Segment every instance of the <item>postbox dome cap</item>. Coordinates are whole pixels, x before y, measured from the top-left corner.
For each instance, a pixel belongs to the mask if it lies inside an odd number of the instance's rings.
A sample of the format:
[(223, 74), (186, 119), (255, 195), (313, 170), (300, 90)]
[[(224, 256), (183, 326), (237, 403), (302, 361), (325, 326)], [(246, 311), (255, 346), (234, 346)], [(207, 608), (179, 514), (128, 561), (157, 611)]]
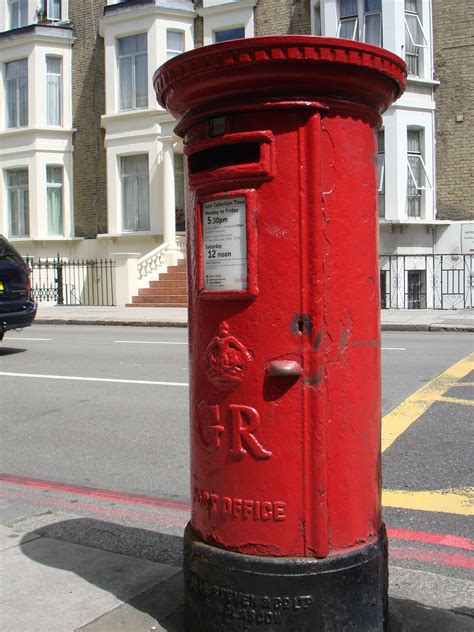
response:
[(156, 71), (153, 80), (158, 102), (179, 120), (178, 132), (182, 134), (190, 121), (209, 116), (213, 113), (230, 111), (241, 105), (298, 101), (330, 103), (333, 107), (338, 102), (362, 106), (380, 115), (404, 92), (406, 80), (406, 66), (402, 59), (385, 49), (359, 42), (336, 38), (290, 35), (234, 40), (199, 48), (180, 55), (167, 62)]

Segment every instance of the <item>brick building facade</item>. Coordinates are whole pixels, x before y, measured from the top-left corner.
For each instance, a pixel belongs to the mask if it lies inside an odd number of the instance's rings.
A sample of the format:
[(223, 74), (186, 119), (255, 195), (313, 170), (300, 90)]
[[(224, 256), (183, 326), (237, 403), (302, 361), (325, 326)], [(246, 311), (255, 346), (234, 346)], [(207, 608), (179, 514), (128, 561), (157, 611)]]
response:
[(436, 111), (437, 206), (438, 219), (455, 220), (474, 220), (474, 155), (473, 151), (474, 135), (474, 3), (463, 0), (433, 0), (434, 44), (434, 55), (435, 77), (441, 82), (435, 93)]
[(72, 51), (72, 101), (74, 157), (73, 179), (75, 184), (73, 190), (74, 218), (75, 235), (79, 237), (93, 238), (98, 234), (107, 232), (106, 167), (104, 140), (104, 131), (101, 127), (101, 116), (105, 110), (105, 60), (103, 40), (99, 35), (99, 25), (105, 2), (101, 0), (94, 0), (90, 4), (80, 0), (69, 0), (69, 13), (75, 39)]

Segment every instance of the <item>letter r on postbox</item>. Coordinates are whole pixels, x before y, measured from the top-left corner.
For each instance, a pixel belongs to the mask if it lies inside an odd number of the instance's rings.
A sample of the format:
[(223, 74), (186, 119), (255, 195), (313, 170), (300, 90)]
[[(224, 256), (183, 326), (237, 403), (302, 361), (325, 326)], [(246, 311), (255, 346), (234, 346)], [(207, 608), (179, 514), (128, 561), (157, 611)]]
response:
[(264, 460), (268, 459), (272, 456), (272, 452), (263, 447), (254, 434), (260, 424), (260, 417), (257, 411), (253, 408), (248, 406), (231, 404), (229, 407), (230, 427), (230, 434), (229, 457), (233, 460), (242, 460), (248, 452), (254, 458), (258, 460)]

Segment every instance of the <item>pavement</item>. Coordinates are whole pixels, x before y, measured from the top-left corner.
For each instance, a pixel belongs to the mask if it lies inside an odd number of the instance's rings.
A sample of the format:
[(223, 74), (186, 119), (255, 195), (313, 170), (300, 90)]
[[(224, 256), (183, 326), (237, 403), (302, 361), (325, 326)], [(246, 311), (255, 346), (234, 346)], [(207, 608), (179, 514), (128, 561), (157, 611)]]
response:
[[(184, 632), (184, 601), (181, 550), (183, 528), (188, 516), (185, 510), (180, 517), (166, 516), (168, 523), (174, 525), (173, 531), (159, 525), (152, 530), (138, 528), (116, 522), (105, 522), (75, 513), (73, 503), (70, 511), (48, 511), (12, 520), (0, 526), (0, 629), (4, 632), (148, 632), (156, 631)], [(473, 632), (474, 581), (400, 566), (390, 562), (389, 617), (388, 632)], [(187, 326), (186, 309), (40, 306), (36, 323), (153, 326)], [(448, 331), (474, 331), (474, 310), (441, 311), (429, 310), (382, 310), (382, 328), (387, 330)]]
[[(106, 325), (118, 325), (160, 327), (187, 327), (187, 308), (100, 307), (96, 306), (63, 306), (49, 305), (40, 303), (35, 323), (39, 324)], [(474, 309), (458, 310), (381, 310), (381, 322), (383, 331), (474, 331)]]

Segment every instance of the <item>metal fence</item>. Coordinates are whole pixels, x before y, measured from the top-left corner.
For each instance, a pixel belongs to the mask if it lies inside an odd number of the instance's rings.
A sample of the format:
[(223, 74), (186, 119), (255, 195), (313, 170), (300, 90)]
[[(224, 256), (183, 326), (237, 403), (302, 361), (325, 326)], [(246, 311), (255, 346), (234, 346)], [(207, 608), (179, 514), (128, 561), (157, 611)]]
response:
[(429, 255), (380, 255), (380, 266), (381, 305), (382, 309), (458, 309), (474, 307), (474, 255), (466, 254), (431, 254)]
[(35, 259), (31, 257), (25, 257), (25, 261), (30, 269), (33, 299), (37, 302), (52, 302), (58, 305), (84, 305), (111, 306), (115, 305), (114, 290), (114, 275), (115, 261), (103, 259), (97, 260), (69, 260), (61, 258), (59, 256), (54, 259)]

